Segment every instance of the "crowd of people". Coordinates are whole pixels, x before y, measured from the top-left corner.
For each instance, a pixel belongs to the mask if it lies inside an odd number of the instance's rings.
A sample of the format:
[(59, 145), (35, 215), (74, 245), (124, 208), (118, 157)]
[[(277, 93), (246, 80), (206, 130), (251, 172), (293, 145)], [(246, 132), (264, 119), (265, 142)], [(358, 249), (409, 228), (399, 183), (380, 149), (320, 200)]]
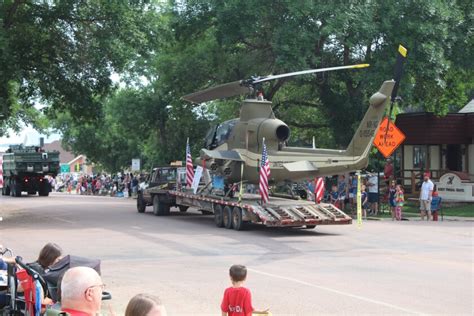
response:
[(60, 174), (54, 178), (50, 178), (51, 188), (57, 192), (64, 192), (85, 195), (94, 195), (130, 197), (137, 192), (139, 183), (143, 181), (144, 175), (142, 174), (124, 173), (112, 174), (100, 173), (96, 175), (90, 175), (75, 173), (68, 173), (66, 174)]
[[(97, 315), (101, 312), (103, 296), (105, 285), (99, 273), (93, 268), (86, 266), (78, 266), (67, 269), (52, 288), (57, 289), (58, 292), (54, 299), (43, 294), (40, 299), (42, 308), (41, 313), (48, 315), (63, 315), (78, 316)], [(257, 311), (253, 306), (250, 290), (244, 286), (247, 276), (247, 268), (242, 265), (232, 265), (229, 270), (231, 286), (225, 289), (220, 307), (222, 315), (238, 315), (267, 314), (269, 309)], [(167, 316), (166, 308), (158, 296), (145, 293), (141, 293), (132, 297), (126, 307), (124, 316)], [(27, 265), (44, 278), (49, 269), (54, 269), (55, 265), (63, 258), (63, 252), (59, 245), (52, 243), (48, 243), (42, 248), (36, 261)], [(15, 265), (15, 259), (8, 257), (0, 257), (0, 270), (6, 270), (8, 265)], [(0, 292), (0, 310), (9, 303), (8, 294)], [(114, 316), (116, 315), (113, 309), (109, 306), (109, 315)], [(23, 291), (20, 287), (19, 292)], [(0, 246), (0, 250), (4, 247)]]
[[(397, 221), (402, 220), (402, 213), (405, 202), (405, 197), (403, 185), (394, 178), (393, 167), (391, 159), (387, 159), (383, 174), (382, 176), (373, 170), (361, 176), (361, 199), (362, 217), (367, 219), (367, 215), (377, 216), (379, 214), (380, 200), (387, 204), (390, 210), (392, 220)], [(358, 178), (355, 173), (350, 173), (346, 180), (345, 174), (326, 179), (326, 183), (330, 183), (330, 189), (326, 194), (323, 201), (330, 203), (343, 210), (349, 209), (353, 216), (357, 207), (357, 192)], [(433, 197), (437, 196), (436, 187), (431, 180), (431, 175), (428, 171), (423, 173), (423, 181), (421, 185), (419, 198), (420, 204), (420, 214), (423, 221), (425, 217), (429, 221), (431, 218), (431, 205)], [(378, 183), (382, 178), (383, 182)]]

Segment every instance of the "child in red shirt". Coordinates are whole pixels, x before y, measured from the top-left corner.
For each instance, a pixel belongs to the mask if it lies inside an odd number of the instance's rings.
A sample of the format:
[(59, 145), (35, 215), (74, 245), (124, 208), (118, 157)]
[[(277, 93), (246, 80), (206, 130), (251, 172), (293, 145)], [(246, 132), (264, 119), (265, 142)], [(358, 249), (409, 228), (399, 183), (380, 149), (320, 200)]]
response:
[(250, 290), (242, 286), (246, 278), (247, 274), (247, 270), (245, 266), (241, 265), (232, 265), (229, 271), (230, 277), (232, 283), (232, 287), (230, 287), (225, 290), (223, 299), (221, 305), (222, 316), (251, 316), (252, 312), (259, 313), (265, 313), (268, 311), (255, 311), (252, 305), (251, 294)]

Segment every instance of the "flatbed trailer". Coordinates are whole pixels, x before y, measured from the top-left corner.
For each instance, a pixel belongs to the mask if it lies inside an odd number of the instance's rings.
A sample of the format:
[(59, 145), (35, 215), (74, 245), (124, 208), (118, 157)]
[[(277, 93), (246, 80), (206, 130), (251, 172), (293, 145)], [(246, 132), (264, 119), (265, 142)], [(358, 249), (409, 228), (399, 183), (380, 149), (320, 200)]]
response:
[(311, 201), (289, 199), (276, 197), (269, 197), (269, 201), (264, 204), (260, 204), (260, 196), (255, 194), (244, 194), (240, 203), (237, 198), (225, 200), (218, 197), (194, 194), (190, 192), (169, 191), (168, 194), (174, 197), (176, 206), (181, 206), (194, 207), (207, 212), (214, 214), (215, 222), (218, 227), (233, 228), (239, 230), (247, 223), (252, 223), (261, 224), (271, 227), (300, 227), (313, 228), (319, 225), (340, 225), (352, 223), (352, 218), (331, 204), (323, 203), (317, 204)]
[[(241, 201), (236, 197), (226, 197), (212, 194), (202, 185), (195, 194), (192, 189), (187, 189), (180, 185), (176, 186), (176, 181), (168, 181), (175, 176), (173, 168), (156, 168), (150, 177), (153, 186), (139, 190), (137, 200), (137, 209), (139, 213), (145, 212), (147, 206), (153, 206), (153, 213), (158, 216), (168, 216), (172, 207), (178, 208), (180, 212), (185, 212), (190, 207), (195, 208), (205, 214), (213, 214), (216, 226), (239, 230), (245, 229), (248, 223), (259, 224), (270, 227), (298, 227), (311, 229), (319, 225), (343, 225), (352, 223), (352, 218), (331, 204), (325, 203), (316, 204), (315, 202), (288, 198), (274, 197), (270, 196), (269, 200), (266, 204), (261, 203), (259, 194), (243, 194)], [(171, 177), (165, 182), (167, 176)]]

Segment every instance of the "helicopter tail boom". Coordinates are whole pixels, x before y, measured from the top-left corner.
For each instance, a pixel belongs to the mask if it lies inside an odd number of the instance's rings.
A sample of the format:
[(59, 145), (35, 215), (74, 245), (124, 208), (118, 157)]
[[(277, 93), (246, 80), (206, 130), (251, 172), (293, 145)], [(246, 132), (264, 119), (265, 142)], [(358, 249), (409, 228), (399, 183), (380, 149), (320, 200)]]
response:
[(381, 122), (386, 109), (390, 102), (390, 98), (395, 84), (395, 80), (389, 80), (384, 82), (379, 90), (371, 96), (369, 103), (369, 107), (365, 115), (352, 139), (345, 152), (345, 156), (357, 156), (368, 157), (369, 152), (377, 129)]

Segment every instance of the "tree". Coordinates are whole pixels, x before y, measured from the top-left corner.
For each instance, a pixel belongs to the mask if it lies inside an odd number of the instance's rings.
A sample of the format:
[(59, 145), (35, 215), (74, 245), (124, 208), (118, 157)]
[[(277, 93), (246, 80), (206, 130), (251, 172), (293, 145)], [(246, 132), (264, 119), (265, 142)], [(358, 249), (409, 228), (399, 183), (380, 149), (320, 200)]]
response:
[(41, 115), (33, 107), (37, 102), (47, 106), (43, 111), (47, 114), (66, 111), (78, 122), (87, 122), (101, 116), (101, 102), (111, 91), (113, 84), (110, 78), (113, 72), (121, 73), (133, 66), (132, 61), (138, 57), (149, 58), (153, 53), (151, 46), (158, 38), (159, 20), (157, 16), (157, 5), (152, 1), (75, 1), (71, 0), (54, 1), (5, 0), (0, 5), (0, 105), (2, 113), (0, 117), (0, 135), (4, 134), (7, 127), (18, 127), (18, 122), (22, 120), (38, 127), (37, 120)]
[[(441, 114), (446, 113), (449, 105), (463, 106), (472, 88), (472, 58), (465, 58), (465, 52), (460, 53), (459, 46), (471, 49), (467, 54), (472, 56), (472, 29), (472, 4), (466, 1), (451, 3), (444, 1), (400, 1), (394, 4), (381, 1), (339, 3), (320, 1), (243, 1), (189, 0), (173, 5), (171, 14), (178, 50), (174, 51), (175, 60), (185, 59), (190, 63), (198, 61), (197, 77), (193, 74), (193, 83), (203, 88), (211, 85), (250, 77), (255, 74), (281, 73), (305, 69), (359, 63), (371, 63), (369, 70), (347, 71), (290, 79), (280, 79), (268, 85), (266, 91), (266, 99), (273, 100), (280, 117), (296, 129), (295, 135), (308, 142), (310, 134), (325, 137), (322, 143), (330, 143), (341, 148), (348, 143), (353, 133), (347, 133), (347, 126), (354, 130), (365, 111), (369, 96), (378, 89), (382, 82), (392, 77), (396, 50), (400, 42), (409, 49), (409, 57), (400, 92), (404, 98), (404, 105), (432, 111)], [(189, 76), (182, 75), (187, 64), (180, 70), (178, 62), (174, 79), (175, 85), (179, 82), (188, 87)], [(306, 110), (290, 109), (290, 105), (302, 107)], [(202, 78), (201, 71), (209, 71), (207, 78)], [(217, 45), (220, 49), (213, 49)]]

